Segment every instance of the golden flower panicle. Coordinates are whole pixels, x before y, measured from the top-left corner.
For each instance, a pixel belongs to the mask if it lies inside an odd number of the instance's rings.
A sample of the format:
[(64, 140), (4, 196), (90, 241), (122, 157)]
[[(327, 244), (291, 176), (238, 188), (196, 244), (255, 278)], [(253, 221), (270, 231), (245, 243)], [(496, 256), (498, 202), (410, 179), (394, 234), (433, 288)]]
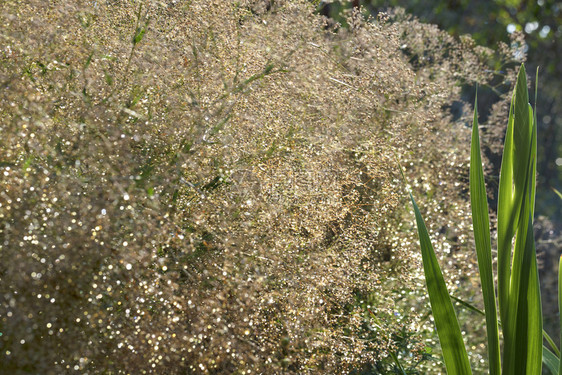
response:
[[(398, 346), (396, 332), (415, 332), (425, 311), (411, 297), (424, 291), (411, 223), (404, 220), (404, 190), (394, 155), (398, 156), (418, 196), (425, 196), (430, 235), (443, 240), (439, 254), (452, 287), (477, 280), (475, 262), (467, 235), (470, 226), (466, 186), (460, 183), (468, 174), (467, 111), (461, 104), (458, 117), (451, 112), (451, 102), (460, 103), (460, 84), (498, 80), (485, 64), (492, 52), (474, 45), (468, 36), (458, 40), (399, 11), (366, 21), (358, 11), (348, 14), (350, 28), (332, 27), (308, 1), (123, 1), (117, 0), (27, 1), (5, 0), (0, 3), (0, 130), (0, 356), (4, 373), (113, 373), (196, 374), (239, 373), (345, 373), (385, 359)], [(424, 349), (414, 339), (411, 350), (419, 357)], [(489, 128), (505, 122), (495, 114)]]

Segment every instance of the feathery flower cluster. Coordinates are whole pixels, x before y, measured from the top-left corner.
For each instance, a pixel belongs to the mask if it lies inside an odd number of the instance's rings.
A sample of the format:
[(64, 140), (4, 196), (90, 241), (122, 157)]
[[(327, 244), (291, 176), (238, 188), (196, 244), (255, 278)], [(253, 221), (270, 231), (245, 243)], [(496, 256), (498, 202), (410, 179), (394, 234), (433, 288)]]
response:
[(488, 84), (513, 79), (512, 69), (501, 78), (486, 66), (491, 51), (477, 46), (467, 37), (459, 41), (398, 11), (366, 21), (360, 13), (349, 13), (349, 29), (338, 28), (317, 14), (309, 1), (206, 1), (36, 0), (4, 0), (0, 5), (0, 261), (0, 359), (3, 373), (164, 374), (342, 373), (383, 365), (390, 350), (399, 352), (406, 364), (418, 362), (425, 348), (417, 337), (405, 344), (401, 337), (418, 330), (427, 311), (415, 234), (404, 210), (404, 194), (396, 157), (402, 163), (428, 217), (439, 216), (429, 231), (444, 246), (438, 250), (450, 283), (460, 295), (463, 284), (477, 282), (475, 262), (467, 235), (470, 227), (467, 191), (469, 128), (465, 110), (453, 117), (451, 103), (460, 101), (461, 83)]

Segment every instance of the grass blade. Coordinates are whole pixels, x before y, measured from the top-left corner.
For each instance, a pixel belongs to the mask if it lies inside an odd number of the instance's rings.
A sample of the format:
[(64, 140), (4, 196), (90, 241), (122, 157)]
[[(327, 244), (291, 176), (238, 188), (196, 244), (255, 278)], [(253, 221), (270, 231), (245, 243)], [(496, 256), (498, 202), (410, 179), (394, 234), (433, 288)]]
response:
[(560, 352), (553, 340), (543, 328), (543, 337), (547, 342), (551, 348), (554, 354), (558, 357), (560, 357)]
[[(517, 328), (515, 336), (516, 342), (516, 355), (521, 366), (525, 363), (526, 370), (522, 370), (521, 374), (540, 374), (542, 370), (543, 340), (542, 313), (540, 288), (532, 223), (532, 219), (530, 215), (531, 207), (531, 202), (528, 202), (529, 207), (525, 209), (525, 213), (529, 212), (528, 219), (522, 221), (523, 225), (527, 225), (527, 229), (524, 235), (525, 240), (520, 242), (524, 246), (521, 267), (521, 282), (519, 285), (519, 290), (513, 290), (512, 293), (519, 293), (517, 308)], [(518, 270), (519, 264), (514, 265), (514, 275)], [(519, 251), (516, 241), (515, 253)], [(517, 286), (517, 282), (511, 284)], [(521, 230), (518, 230), (518, 237)]]
[(475, 98), (475, 103), (471, 149), (470, 172), (470, 192), (474, 235), (475, 239), (479, 271), (484, 301), (486, 323), (487, 331), (488, 351), (489, 371), (490, 375), (499, 375), (501, 371), (501, 361), (497, 315), (496, 299), (493, 275), (489, 219), (487, 197), (485, 186), (480, 149), (476, 102)]
[[(507, 374), (540, 374), (542, 366), (542, 314), (535, 247), (532, 228), (535, 199), (536, 147), (536, 122), (533, 109), (529, 104), (525, 69), (523, 65), (519, 72), (511, 105), (507, 132), (501, 169), (498, 208), (498, 282), (500, 309), (504, 340), (503, 372)], [(515, 247), (512, 260), (511, 242), (516, 234)]]
[(536, 185), (536, 177), (537, 143), (537, 127), (536, 114), (533, 110), (530, 104), (528, 105), (531, 133), (531, 148), (529, 157), (531, 161), (531, 173), (530, 177), (531, 181), (530, 189), (531, 187), (530, 196), (531, 201), (530, 205), (531, 213), (531, 218), (535, 217), (534, 216), (535, 205)]
[(472, 374), (469, 361), (455, 312), (441, 271), (424, 222), (418, 207), (411, 193), (410, 194), (415, 213), (422, 255), (425, 277), (429, 296), (435, 323), (442, 349), (445, 364), (448, 374), (455, 375), (459, 375)]
[[(498, 231), (498, 252), (497, 256), (498, 278), (498, 298), (501, 321), (504, 326), (507, 326), (507, 310), (509, 291), (509, 283), (511, 271), (511, 245), (512, 239), (515, 233), (515, 225), (516, 219), (512, 213), (515, 211), (514, 204), (512, 184), (513, 178), (513, 149), (514, 101), (515, 96), (514, 94), (510, 107), (507, 130), (504, 145), (500, 174), (498, 197), (497, 221)], [(509, 332), (504, 327), (502, 330), (504, 339), (509, 336)]]
[(390, 355), (393, 360), (398, 368), (398, 369), (402, 375), (407, 375), (406, 372), (401, 364), (398, 359), (398, 358), (395, 353), (391, 352), (390, 351)]
[(543, 362), (548, 370), (554, 375), (558, 375), (559, 373), (559, 369), (560, 363), (559, 359), (556, 355), (546, 348), (544, 348), (543, 355)]
[[(465, 308), (478, 314), (485, 317), (485, 313), (472, 304), (450, 294), (450, 298)], [(559, 358), (560, 354), (559, 350), (556, 346), (553, 340), (543, 328), (543, 337), (548, 343), (551, 347), (556, 358)], [(545, 345), (543, 348), (543, 354), (545, 350), (550, 350)], [(544, 354), (543, 356), (543, 364), (544, 362)]]
[[(505, 338), (504, 367), (504, 374), (540, 374), (542, 370), (542, 331), (542, 313), (536, 254), (532, 225), (533, 221), (531, 214), (535, 199), (531, 195), (534, 190), (531, 185), (534, 180), (533, 176), (535, 159), (532, 155), (532, 149), (533, 141), (528, 139), (528, 148), (527, 177), (521, 186), (516, 185), (514, 189), (522, 191), (522, 203), (517, 231), (510, 283), (508, 310), (507, 318), (509, 335)], [(530, 138), (534, 136), (531, 132)]]
[(553, 188), (550, 188), (560, 197), (558, 198), (562, 199), (562, 193), (560, 193), (557, 189)]
[(538, 90), (538, 84), (539, 66), (536, 70), (535, 83), (535, 94), (534, 111), (531, 106), (529, 112), (533, 115), (531, 120), (533, 136), (532, 137), (532, 142), (531, 157), (533, 161), (533, 165), (532, 178), (533, 178), (531, 188), (532, 186), (531, 196), (533, 200), (532, 205), (531, 217), (534, 217), (535, 204), (536, 184), (536, 178), (537, 172), (536, 168), (537, 154), (537, 128), (538, 130), (537, 121), (537, 112)]
[(515, 92), (515, 103), (514, 107), (515, 123), (513, 129), (513, 151), (515, 156), (513, 160), (513, 173), (515, 192), (519, 196), (525, 188), (524, 182), (527, 178), (529, 155), (530, 151), (529, 146), (529, 142), (531, 135), (532, 108), (529, 103), (528, 91), (525, 67), (522, 65), (518, 74)]
[(507, 310), (509, 290), (511, 275), (511, 245), (519, 219), (524, 190), (527, 186), (528, 166), (532, 150), (530, 143), (532, 128), (532, 109), (529, 105), (525, 66), (522, 65), (518, 74), (516, 86), (511, 103), (507, 131), (501, 165), (498, 204), (498, 289), (500, 313), (504, 328), (504, 339), (508, 339), (511, 334), (509, 330), (511, 326), (506, 320), (508, 316)]

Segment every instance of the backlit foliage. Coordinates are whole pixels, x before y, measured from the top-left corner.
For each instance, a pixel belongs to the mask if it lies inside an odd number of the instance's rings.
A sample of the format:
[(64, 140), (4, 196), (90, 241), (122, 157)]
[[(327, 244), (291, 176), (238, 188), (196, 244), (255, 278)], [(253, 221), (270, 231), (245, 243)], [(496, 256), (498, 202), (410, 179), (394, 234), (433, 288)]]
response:
[[(467, 189), (469, 130), (464, 114), (454, 117), (448, 108), (459, 98), (461, 83), (485, 84), (498, 79), (486, 64), (492, 51), (477, 46), (467, 37), (459, 41), (400, 12), (365, 21), (359, 14), (349, 14), (349, 29), (334, 28), (306, 1), (244, 1), (4, 0), (0, 4), (0, 373), (56, 373), (159, 374), (344, 373), (379, 366), (400, 343), (400, 333), (418, 332), (427, 309), (412, 223), (402, 219), (405, 201), (396, 159), (400, 160), (420, 197), (428, 222), (439, 223), (428, 229), (442, 248), (437, 250), (454, 293), (465, 283), (477, 282), (475, 261), (467, 235), (470, 226)], [(416, 338), (404, 352), (403, 363), (414, 364), (425, 349)]]

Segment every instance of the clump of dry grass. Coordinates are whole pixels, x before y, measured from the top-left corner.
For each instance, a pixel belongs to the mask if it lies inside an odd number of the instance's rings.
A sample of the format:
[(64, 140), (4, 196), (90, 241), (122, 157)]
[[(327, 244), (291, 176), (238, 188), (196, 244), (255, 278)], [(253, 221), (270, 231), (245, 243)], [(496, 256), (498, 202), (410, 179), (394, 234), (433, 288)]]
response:
[[(408, 310), (412, 299), (423, 287), (413, 232), (402, 222), (403, 196), (394, 156), (398, 155), (420, 197), (440, 190), (439, 198), (420, 204), (428, 208), (425, 217), (439, 216), (442, 226), (429, 228), (431, 235), (445, 239), (438, 255), (452, 260), (444, 271), (453, 285), (476, 281), (474, 256), (467, 250), (469, 215), (466, 187), (469, 136), (465, 117), (454, 121), (446, 106), (459, 98), (462, 82), (485, 84), (495, 78), (485, 63), (492, 52), (474, 45), (468, 37), (458, 41), (399, 12), (366, 22), (357, 14), (349, 14), (349, 30), (333, 31), (307, 1), (69, 1), (5, 1), (0, 6), (0, 87), (1, 168), (0, 193), (0, 351), (4, 372), (156, 373), (343, 373), (382, 361), (398, 344), (395, 332), (416, 330), (422, 310)], [(376, 314), (382, 324), (373, 324), (366, 307)], [(410, 348), (417, 357), (424, 348)]]

